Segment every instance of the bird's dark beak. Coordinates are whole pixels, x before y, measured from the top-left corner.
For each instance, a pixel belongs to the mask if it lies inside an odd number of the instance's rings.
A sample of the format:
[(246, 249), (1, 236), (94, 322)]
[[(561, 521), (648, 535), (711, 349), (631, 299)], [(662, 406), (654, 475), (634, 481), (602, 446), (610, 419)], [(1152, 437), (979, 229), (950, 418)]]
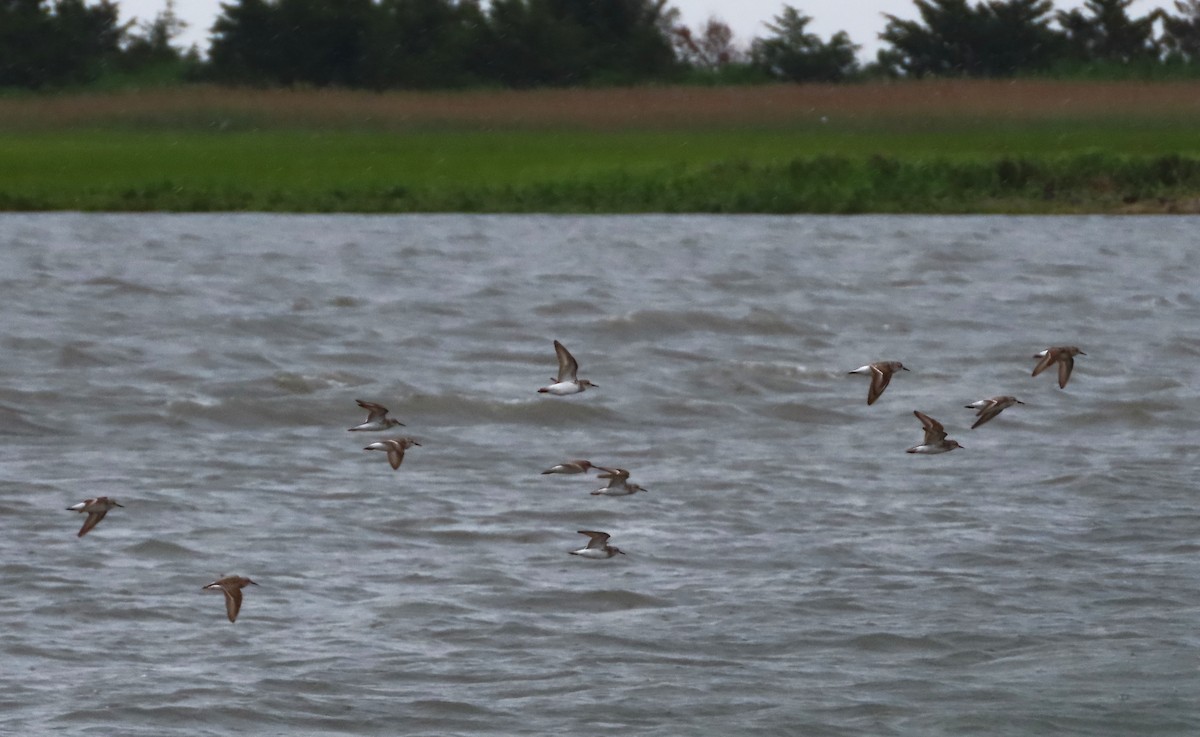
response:
[(247, 583), (253, 585), (258, 585), (257, 583), (251, 580), (248, 580)]
[(902, 367), (902, 370), (908, 371), (911, 370), (906, 367)]
[(124, 508), (124, 506), (114, 501), (113, 503), (114, 505), (115, 506)]
[(1087, 355), (1087, 354), (1081, 351), (1080, 350), (1079, 355)]

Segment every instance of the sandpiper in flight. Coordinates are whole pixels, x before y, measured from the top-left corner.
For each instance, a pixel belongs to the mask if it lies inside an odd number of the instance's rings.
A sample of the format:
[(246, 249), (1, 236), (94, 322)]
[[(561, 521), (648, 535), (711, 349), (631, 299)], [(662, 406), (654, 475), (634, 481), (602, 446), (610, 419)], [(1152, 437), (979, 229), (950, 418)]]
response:
[(610, 558), (617, 554), (625, 554), (621, 550), (613, 546), (608, 545), (607, 541), (611, 536), (607, 533), (598, 531), (580, 530), (579, 534), (587, 535), (590, 539), (586, 547), (568, 553), (586, 558), (601, 559)]
[(946, 452), (963, 447), (955, 440), (947, 440), (945, 431), (941, 423), (919, 411), (914, 411), (914, 415), (921, 421), (925, 433), (923, 442), (919, 445), (907, 449), (907, 453), (934, 454)]
[(559, 366), (557, 377), (550, 379), (553, 383), (538, 390), (539, 393), (548, 393), (560, 396), (583, 392), (588, 387), (599, 387), (586, 379), (577, 379), (578, 363), (566, 348), (556, 339), (554, 344)]
[(847, 373), (854, 374), (869, 374), (871, 378), (868, 395), (867, 404), (872, 405), (888, 386), (893, 375), (896, 371), (903, 370), (908, 371), (901, 362), (895, 361), (876, 362), (858, 368)]
[(585, 473), (589, 470), (595, 467), (589, 460), (577, 459), (563, 462), (541, 472), (541, 474), (570, 474)]
[(357, 405), (368, 411), (368, 416), (365, 422), (347, 429), (351, 431), (383, 431), (395, 426), (404, 426), (404, 424), (393, 418), (387, 417), (388, 409), (379, 404), (362, 400), (356, 400)]
[(994, 418), (1005, 409), (1016, 404), (1025, 404), (1012, 396), (998, 396), (987, 399), (979, 400), (964, 407), (978, 410), (977, 415), (978, 419), (970, 428), (974, 429)]
[(1035, 366), (1031, 375), (1035, 377), (1054, 363), (1058, 363), (1058, 386), (1064, 389), (1072, 372), (1074, 362), (1073, 357), (1077, 355), (1087, 355), (1077, 347), (1071, 346), (1060, 346), (1047, 348), (1032, 357), (1041, 359)]
[(591, 492), (592, 495), (598, 495), (621, 496), (634, 494), (640, 491), (648, 490), (636, 484), (627, 483), (631, 472), (624, 469), (602, 467), (598, 470), (603, 471), (598, 478), (610, 480), (606, 487)]
[(87, 499), (66, 509), (83, 513), (88, 515), (76, 537), (82, 537), (99, 523), (106, 515), (108, 511), (115, 507), (124, 507), (113, 500), (104, 496)]
[(248, 585), (259, 585), (249, 578), (235, 575), (229, 575), (203, 587), (203, 590), (220, 589), (224, 595), (229, 622), (235, 622), (239, 612), (242, 600), (242, 593), (241, 589)]
[(364, 450), (371, 450), (386, 451), (388, 461), (393, 469), (398, 469), (403, 461), (405, 449), (415, 445), (420, 447), (420, 443), (408, 437), (401, 437), (375, 442), (365, 447)]

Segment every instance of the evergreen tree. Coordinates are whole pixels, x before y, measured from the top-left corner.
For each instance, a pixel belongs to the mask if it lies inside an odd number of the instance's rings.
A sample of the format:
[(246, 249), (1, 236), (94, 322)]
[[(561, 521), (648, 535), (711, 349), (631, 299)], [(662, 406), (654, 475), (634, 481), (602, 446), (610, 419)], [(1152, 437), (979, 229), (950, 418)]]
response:
[(368, 51), (366, 43), (375, 20), (376, 8), (370, 0), (343, 0), (333, 3), (322, 0), (239, 0), (232, 4), (222, 3), (222, 12), (213, 26), (213, 39), (210, 51), (210, 71), (216, 78), (238, 82), (362, 86), (371, 78), (367, 67)]
[(1179, 16), (1163, 14), (1163, 44), (1170, 51), (1194, 62), (1200, 61), (1200, 0), (1176, 0), (1174, 4)]
[(585, 81), (588, 72), (582, 31), (576, 27), (563, 25), (542, 8), (534, 6), (546, 4), (540, 0), (492, 0), (485, 37), (486, 76), (507, 86), (522, 87), (571, 85)]
[(484, 40), (485, 18), (476, 0), (381, 0), (378, 21), (373, 26), (369, 41), (368, 68), (372, 86), (379, 88), (393, 87), (412, 88), (442, 88), (460, 86), (481, 80), (483, 61), (480, 57)]
[(279, 0), (279, 11), (284, 32), (280, 34), (281, 70), (286, 84), (302, 83), (320, 86), (364, 86), (370, 77), (367, 67), (367, 39), (375, 20), (374, 6), (370, 0)]
[(128, 34), (121, 58), (121, 65), (127, 69), (137, 69), (152, 65), (179, 61), (182, 57), (181, 53), (172, 43), (188, 25), (180, 19), (175, 11), (175, 0), (166, 0), (165, 8), (151, 21), (140, 24), (141, 34)]
[(992, 0), (971, 6), (964, 0), (915, 0), (922, 21), (903, 20), (891, 15), (880, 38), (890, 44), (892, 48), (880, 51), (878, 56), (881, 66), (911, 76), (1010, 76), (1020, 72), (1047, 68), (1053, 61), (1061, 48), (1061, 36), (1049, 27), (1052, 0)]
[(599, 81), (630, 82), (662, 75), (675, 64), (670, 43), (660, 26), (667, 15), (665, 0), (494, 0), (487, 14), (475, 0), (255, 0), (226, 3), (215, 25), (210, 57), (213, 76), (227, 81), (384, 87), (441, 87), (492, 81), (512, 86), (565, 85)]
[(878, 59), (881, 64), (913, 77), (934, 76), (956, 76), (979, 73), (974, 45), (981, 34), (982, 21), (964, 0), (914, 0), (922, 21), (902, 20), (888, 13), (888, 23), (879, 37), (892, 47), (878, 52)]
[(1156, 58), (1158, 54), (1154, 41), (1153, 25), (1157, 15), (1152, 14), (1136, 19), (1130, 18), (1127, 11), (1134, 0), (1085, 0), (1084, 5), (1087, 13), (1077, 9), (1058, 12), (1057, 18), (1065, 33), (1067, 49), (1071, 57), (1084, 62), (1108, 61), (1121, 63)]
[(752, 64), (760, 68), (773, 77), (796, 82), (833, 82), (842, 80), (855, 74), (857, 70), (856, 50), (860, 47), (852, 43), (845, 31), (840, 31), (824, 43), (817, 35), (807, 32), (806, 28), (812, 18), (785, 4), (781, 13), (765, 26), (775, 35), (765, 38), (757, 38), (752, 42), (751, 51)]
[(1052, 0), (991, 0), (985, 5), (987, 50), (983, 57), (984, 75), (994, 77), (1011, 76), (1018, 73), (1044, 71), (1062, 56), (1063, 34), (1050, 28), (1053, 6)]
[(669, 39), (663, 31), (664, 20), (669, 13), (665, 0), (493, 0), (488, 18), (488, 47), (485, 53), (490, 76), (510, 86), (567, 85), (594, 82), (630, 82), (660, 77), (674, 68), (675, 62)]
[(40, 0), (0, 0), (0, 87), (17, 87), (34, 88), (87, 82), (97, 77), (107, 63), (115, 59), (126, 28), (118, 23), (118, 7), (109, 0), (101, 0), (93, 5), (85, 5), (83, 0), (56, 0), (51, 6)]
[(275, 7), (264, 0), (236, 0), (236, 3), (221, 3), (222, 10), (212, 28), (212, 38), (209, 50), (209, 74), (220, 80), (243, 83), (255, 83), (280, 82), (280, 60), (276, 48), (284, 31)]

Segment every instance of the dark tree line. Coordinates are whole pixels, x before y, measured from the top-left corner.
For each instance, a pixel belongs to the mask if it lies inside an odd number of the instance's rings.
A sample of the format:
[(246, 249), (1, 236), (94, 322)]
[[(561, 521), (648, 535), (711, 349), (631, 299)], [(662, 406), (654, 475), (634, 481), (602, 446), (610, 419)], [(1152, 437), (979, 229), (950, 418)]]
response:
[(859, 65), (857, 45), (842, 31), (825, 40), (807, 30), (812, 18), (788, 4), (745, 49), (735, 46), (729, 26), (714, 18), (695, 31), (684, 26), (668, 0), (493, 0), (485, 5), (478, 0), (228, 0), (213, 27), (206, 59), (172, 45), (182, 28), (172, 2), (150, 24), (122, 24), (114, 0), (0, 0), (0, 87), (36, 88), (84, 84), (106, 73), (172, 64), (198, 78), (235, 84), (338, 86), (373, 88), (529, 87), (685, 81), (837, 81), (874, 76), (999, 77), (1052, 72), (1070, 65), (1191, 65), (1200, 77), (1200, 0), (1174, 0), (1175, 13), (1155, 11), (1139, 18), (1128, 15), (1132, 0), (1084, 0), (1080, 8), (1056, 12), (1049, 0), (913, 0), (920, 18), (906, 21), (890, 14), (880, 38), (885, 46), (872, 64)]
[[(1083, 8), (1054, 12), (1051, 0), (989, 0), (971, 5), (965, 0), (914, 0), (922, 20), (903, 20), (891, 15), (880, 38), (891, 47), (879, 53), (879, 63), (888, 70), (908, 76), (957, 76), (998, 77), (1045, 71), (1065, 62), (1122, 64), (1162, 60), (1175, 49), (1190, 61), (1200, 61), (1195, 55), (1195, 30), (1200, 17), (1200, 4), (1195, 0), (1175, 3), (1183, 16), (1175, 18), (1157, 10), (1141, 18), (1131, 18), (1127, 11), (1133, 0), (1085, 0)], [(1155, 36), (1155, 25), (1161, 21), (1164, 29), (1160, 37)]]
[(117, 7), (107, 0), (88, 6), (81, 0), (56, 0), (51, 6), (39, 0), (0, 0), (0, 86), (38, 88), (43, 86), (84, 82), (94, 77), (104, 59), (116, 54), (123, 32), (117, 21)]
[(665, 0), (493, 0), (486, 13), (476, 0), (311, 0), (239, 0), (221, 5), (224, 10), (214, 26), (209, 71), (216, 80), (235, 82), (426, 88), (487, 84), (519, 87), (595, 83), (629, 83), (668, 75), (677, 63), (664, 28), (669, 14)]
[(195, 52), (184, 52), (171, 44), (184, 26), (174, 14), (173, 0), (166, 0), (165, 9), (152, 21), (135, 28), (133, 23), (120, 23), (118, 4), (112, 0), (100, 0), (89, 4), (81, 0), (0, 0), (0, 87), (36, 89), (86, 84), (109, 72), (143, 69), (160, 64), (199, 63)]

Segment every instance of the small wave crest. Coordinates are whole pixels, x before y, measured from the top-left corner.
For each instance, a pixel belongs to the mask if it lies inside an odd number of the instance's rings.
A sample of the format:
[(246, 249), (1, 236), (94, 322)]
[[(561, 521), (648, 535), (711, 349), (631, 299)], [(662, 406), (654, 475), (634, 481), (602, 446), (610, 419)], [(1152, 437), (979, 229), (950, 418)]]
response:
[(663, 337), (700, 332), (769, 336), (788, 335), (810, 335), (813, 330), (811, 325), (803, 326), (775, 311), (756, 307), (741, 316), (735, 317), (707, 310), (666, 310), (652, 309), (635, 311), (624, 315), (603, 320), (601, 324), (605, 330), (624, 340), (634, 339), (647, 335)]
[(152, 539), (126, 547), (126, 552), (142, 557), (155, 558), (194, 559), (200, 555), (198, 551), (166, 541)]

